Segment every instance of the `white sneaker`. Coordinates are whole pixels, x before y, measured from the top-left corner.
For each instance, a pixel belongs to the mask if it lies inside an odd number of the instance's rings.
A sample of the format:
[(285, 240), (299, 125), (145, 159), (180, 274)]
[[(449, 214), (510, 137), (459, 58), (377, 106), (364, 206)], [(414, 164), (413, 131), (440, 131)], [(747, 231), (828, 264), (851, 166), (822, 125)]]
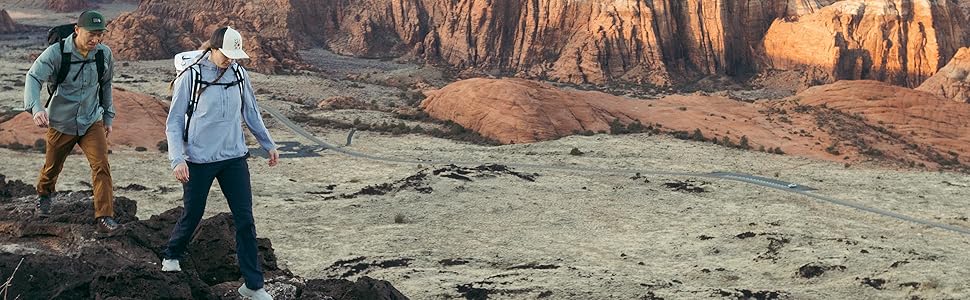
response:
[(162, 271), (165, 272), (180, 272), (181, 270), (179, 262), (179, 260), (175, 259), (164, 259), (162, 262)]
[(261, 288), (255, 291), (250, 289), (243, 283), (238, 290), (241, 296), (247, 299), (260, 300), (273, 300), (272, 296), (267, 293), (265, 289)]

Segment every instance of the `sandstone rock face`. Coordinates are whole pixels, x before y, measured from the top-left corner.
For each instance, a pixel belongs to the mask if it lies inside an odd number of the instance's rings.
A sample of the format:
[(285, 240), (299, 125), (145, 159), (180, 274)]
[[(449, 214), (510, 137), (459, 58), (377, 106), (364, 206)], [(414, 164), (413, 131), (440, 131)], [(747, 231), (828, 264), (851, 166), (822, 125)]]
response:
[(639, 107), (630, 105), (633, 101), (596, 92), (563, 91), (549, 85), (523, 79), (492, 80), (488, 79), (469, 79), (452, 84), (438, 91), (430, 92), (428, 97), (421, 104), (422, 109), (434, 118), (453, 121), (486, 137), (505, 143), (526, 143), (554, 139), (588, 130), (593, 132), (609, 129), (609, 123), (615, 118), (621, 118), (624, 125), (640, 118), (639, 114), (622, 112), (629, 111), (636, 112)]
[(366, 57), (410, 57), (453, 66), (459, 70), (474, 70), (575, 83), (631, 82), (663, 85), (689, 82), (707, 75), (743, 75), (771, 68), (807, 70), (815, 85), (842, 79), (873, 79), (914, 87), (932, 74), (969, 40), (962, 25), (966, 20), (961, 5), (950, 1), (912, 0), (813, 0), (787, 1), (770, 0), (632, 1), (597, 0), (579, 1), (545, 0), (528, 1), (456, 0), (273, 0), (208, 2), (147, 0), (134, 12), (118, 18), (111, 27), (125, 30), (113, 31), (108, 43), (125, 59), (161, 59), (194, 47), (217, 25), (230, 24), (242, 30), (255, 57), (251, 63), (258, 71), (269, 72), (299, 65), (298, 47), (323, 44), (339, 54)]
[[(151, 96), (115, 89), (113, 93), (116, 116), (113, 125), (113, 132), (108, 140), (112, 147), (119, 147), (130, 148), (143, 147), (148, 150), (157, 151), (159, 142), (165, 140), (165, 124), (168, 109), (166, 104)], [(43, 139), (48, 129), (36, 127), (33, 122), (30, 114), (24, 112), (5, 122), (0, 124), (0, 145), (10, 145), (15, 143), (33, 147), (37, 141)]]
[(923, 164), (933, 167), (959, 169), (967, 172), (967, 156), (970, 152), (970, 107), (964, 103), (959, 103), (938, 97), (932, 94), (873, 81), (840, 81), (833, 84), (814, 87), (804, 91), (796, 96), (800, 104), (819, 109), (837, 112), (843, 116), (842, 121), (816, 113), (817, 126), (823, 131), (830, 133), (840, 145), (851, 147), (865, 155), (876, 159)]
[(521, 79), (470, 79), (454, 83), (430, 94), (420, 106), (433, 118), (452, 121), (502, 143), (523, 143), (553, 139), (582, 132), (610, 131), (610, 122), (618, 121), (624, 125), (638, 121), (645, 127), (659, 128), (676, 136), (687, 136), (696, 131), (704, 136), (699, 139), (738, 146), (743, 136), (750, 149), (779, 149), (786, 154), (844, 162), (874, 160), (905, 167), (922, 165), (932, 168), (964, 170), (970, 150), (970, 106), (946, 100), (931, 94), (874, 81), (844, 81), (812, 88), (786, 100), (749, 103), (725, 98), (699, 95), (688, 96), (680, 95), (654, 100), (634, 100), (598, 92), (566, 91), (549, 85)]
[(289, 1), (281, 0), (265, 0), (251, 1), (233, 0), (229, 1), (153, 0), (141, 1), (137, 11), (123, 14), (109, 24), (109, 32), (105, 40), (120, 59), (170, 59), (178, 53), (197, 49), (203, 42), (208, 40), (212, 32), (217, 28), (228, 25), (239, 31), (244, 39), (244, 48), (252, 59), (241, 61), (248, 69), (265, 73), (275, 73), (281, 71), (284, 66), (289, 69), (300, 69), (306, 67), (299, 59), (293, 39), (298, 34), (292, 34), (287, 27), (290, 8)]
[(53, 10), (57, 12), (71, 12), (80, 11), (88, 9), (95, 8), (96, 6), (92, 4), (87, 0), (48, 0), (47, 8)]
[(965, 45), (968, 41), (964, 24), (965, 18), (960, 7), (953, 1), (907, 0), (844, 0), (823, 8), (818, 12), (795, 18), (775, 20), (763, 41), (767, 61), (771, 68), (789, 70), (794, 69), (807, 70), (815, 83), (825, 83), (843, 79), (872, 79), (909, 87), (915, 87), (932, 75), (955, 54), (958, 48)]
[(916, 89), (935, 94), (940, 97), (953, 100), (959, 102), (970, 103), (970, 70), (970, 48), (961, 48), (949, 63)]
[(504, 71), (530, 77), (542, 77), (573, 83), (604, 83), (617, 80), (658, 84), (667, 84), (705, 74), (737, 74), (752, 70), (755, 64), (753, 46), (759, 42), (775, 18), (810, 13), (835, 0), (791, 1), (738, 1), (726, 0), (680, 1), (659, 0), (645, 1), (574, 1), (542, 0), (533, 2), (472, 0), (457, 1), (427, 0), (418, 1), (338, 0), (312, 4), (305, 0), (300, 12), (322, 12), (325, 25), (314, 30), (312, 24), (301, 30), (323, 40), (336, 52), (347, 55), (380, 57), (385, 56), (412, 55), (462, 68), (475, 68)]
[(20, 25), (15, 22), (10, 16), (6, 10), (0, 10), (0, 34), (7, 33), (12, 33), (17, 32), (21, 29)]

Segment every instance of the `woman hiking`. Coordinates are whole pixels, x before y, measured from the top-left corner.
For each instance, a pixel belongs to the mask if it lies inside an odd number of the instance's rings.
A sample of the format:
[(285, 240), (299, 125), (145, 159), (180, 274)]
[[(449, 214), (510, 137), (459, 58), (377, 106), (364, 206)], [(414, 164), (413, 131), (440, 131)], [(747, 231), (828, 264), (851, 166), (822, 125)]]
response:
[(183, 259), (187, 247), (203, 216), (209, 191), (214, 179), (218, 181), (232, 213), (235, 226), (237, 259), (244, 281), (237, 291), (245, 298), (262, 300), (273, 299), (263, 288), (264, 279), (258, 258), (256, 235), (252, 207), (252, 196), (250, 176), (247, 160), (249, 156), (242, 127), (240, 123), (244, 121), (263, 149), (269, 152), (269, 166), (276, 166), (279, 156), (276, 146), (263, 122), (248, 73), (234, 60), (250, 58), (242, 49), (242, 38), (239, 32), (229, 27), (222, 27), (213, 32), (209, 41), (202, 45), (204, 50), (173, 82), (173, 98), (165, 127), (173, 176), (182, 183), (184, 210), (173, 230), (164, 252), (161, 271), (180, 272), (179, 260)]

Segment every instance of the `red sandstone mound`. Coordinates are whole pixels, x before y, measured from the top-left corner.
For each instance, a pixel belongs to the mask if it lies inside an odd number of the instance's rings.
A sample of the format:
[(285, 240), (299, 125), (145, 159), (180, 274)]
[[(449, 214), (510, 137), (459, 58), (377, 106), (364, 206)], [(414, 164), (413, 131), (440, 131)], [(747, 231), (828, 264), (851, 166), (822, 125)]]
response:
[(746, 148), (829, 160), (850, 162), (873, 160), (909, 166), (923, 165), (932, 168), (962, 169), (970, 152), (970, 106), (945, 100), (930, 94), (873, 81), (844, 81), (813, 88), (786, 100), (749, 103), (720, 97), (700, 96), (672, 96), (657, 100), (634, 100), (598, 92), (568, 91), (558, 89), (550, 85), (519, 79), (471, 79), (454, 83), (430, 94), (420, 105), (433, 118), (452, 121), (502, 143), (523, 143), (553, 139), (577, 133), (611, 131), (611, 122), (619, 122), (626, 128), (638, 120), (643, 128), (656, 129), (687, 139), (716, 141), (720, 144)]
[[(204, 220), (189, 247), (188, 259), (181, 261), (182, 272), (161, 272), (160, 263), (164, 245), (182, 210), (178, 207), (146, 220), (136, 218), (136, 201), (121, 197), (114, 199), (115, 219), (125, 227), (111, 237), (95, 238), (93, 214), (90, 191), (61, 191), (54, 196), (51, 216), (46, 218), (34, 217), (32, 213), (35, 200), (33, 187), (18, 181), (8, 183), (0, 173), (0, 244), (0, 273), (10, 284), (4, 286), (5, 296), (14, 299), (238, 299), (235, 289), (241, 284), (238, 266), (235, 261), (235, 236), (231, 214), (223, 213)], [(408, 299), (389, 283), (363, 276), (355, 282), (343, 279), (306, 279), (295, 276), (288, 270), (279, 268), (272, 244), (268, 239), (258, 239), (260, 263), (266, 278), (266, 290), (277, 299)]]
[[(114, 147), (119, 146), (129, 148), (143, 147), (148, 150), (157, 151), (159, 142), (165, 140), (165, 124), (168, 110), (167, 105), (155, 98), (147, 95), (115, 89), (113, 95), (116, 114), (113, 124), (113, 132), (109, 137), (109, 143)], [(21, 145), (33, 148), (38, 139), (43, 139), (47, 129), (38, 127), (33, 123), (31, 114), (24, 112), (7, 121), (0, 124), (0, 144), (12, 148), (18, 148), (14, 145)], [(46, 102), (46, 96), (41, 100)]]
[(92, 4), (87, 0), (48, 0), (47, 4), (47, 8), (53, 10), (57, 12), (71, 12), (80, 11), (97, 7), (96, 5)]
[(19, 32), (21, 30), (21, 26), (14, 21), (10, 16), (6, 10), (0, 10), (0, 34), (11, 33)]
[(934, 75), (917, 88), (917, 90), (928, 92), (944, 98), (966, 103), (970, 103), (970, 70), (970, 48), (961, 48), (951, 61)]
[(968, 42), (962, 9), (953, 1), (934, 1), (912, 0), (901, 1), (879, 0), (844, 0), (826, 7), (815, 13), (795, 18), (775, 20), (764, 39), (764, 45), (767, 61), (772, 68), (790, 70), (805, 70), (813, 83), (827, 83), (842, 79), (872, 79), (908, 87), (915, 87), (931, 76), (956, 53), (957, 49)]

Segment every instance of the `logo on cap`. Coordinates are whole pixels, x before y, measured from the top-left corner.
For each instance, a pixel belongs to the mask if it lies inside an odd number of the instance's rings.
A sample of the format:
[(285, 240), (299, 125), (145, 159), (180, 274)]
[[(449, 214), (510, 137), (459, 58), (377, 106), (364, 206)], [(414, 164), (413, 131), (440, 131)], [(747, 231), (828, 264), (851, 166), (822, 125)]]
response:
[(103, 21), (99, 18), (93, 18), (92, 21), (94, 23), (100, 23)]
[(241, 41), (240, 39), (236, 39), (234, 42), (234, 49), (239, 49), (243, 48), (241, 46)]

